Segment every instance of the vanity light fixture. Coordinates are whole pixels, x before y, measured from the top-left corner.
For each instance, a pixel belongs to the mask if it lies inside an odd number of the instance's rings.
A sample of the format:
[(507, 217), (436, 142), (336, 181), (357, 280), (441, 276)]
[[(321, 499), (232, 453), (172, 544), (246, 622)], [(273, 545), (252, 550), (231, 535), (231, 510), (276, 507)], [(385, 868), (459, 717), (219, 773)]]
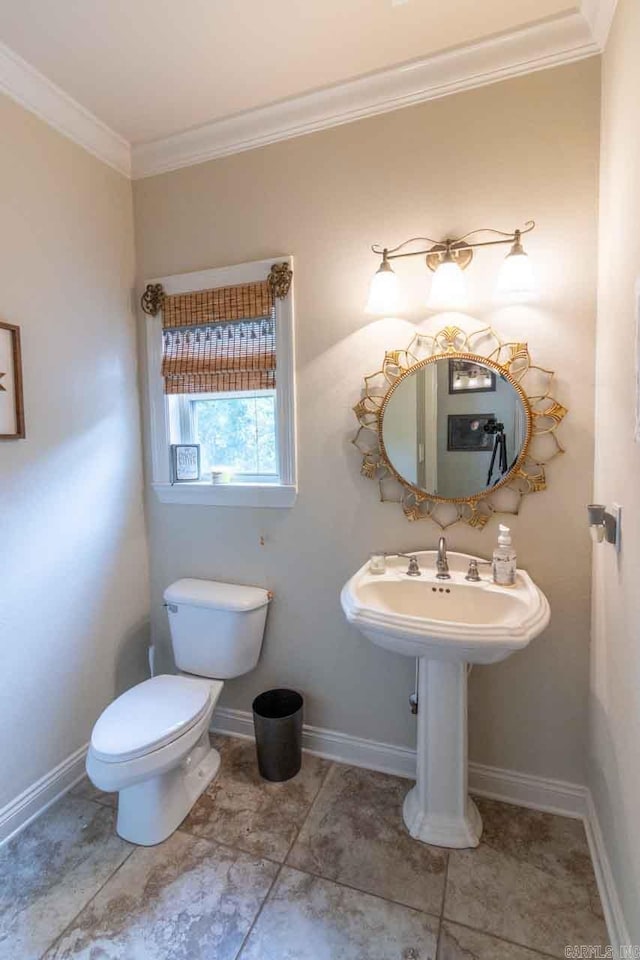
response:
[(393, 270), (388, 260), (386, 248), (382, 253), (382, 261), (371, 281), (368, 300), (365, 310), (367, 314), (378, 316), (392, 316), (398, 313), (399, 303), (398, 277)]
[(534, 277), (530, 259), (524, 250), (521, 241), (521, 231), (516, 229), (514, 242), (509, 253), (505, 258), (501, 266), (497, 284), (497, 292), (499, 296), (526, 298), (533, 294), (535, 289)]
[[(464, 310), (468, 304), (465, 279), (463, 272), (470, 263), (477, 248), (510, 243), (511, 248), (502, 265), (497, 285), (497, 292), (501, 298), (524, 299), (534, 292), (533, 273), (529, 259), (522, 245), (522, 236), (535, 228), (535, 222), (530, 220), (521, 228), (509, 233), (491, 228), (483, 228), (472, 231), (458, 238), (439, 241), (426, 237), (410, 238), (392, 249), (372, 244), (371, 251), (382, 258), (380, 265), (371, 282), (366, 313), (378, 316), (393, 316), (398, 313), (399, 303), (398, 296), (399, 292), (398, 279), (390, 263), (394, 259), (417, 256), (425, 256), (427, 267), (434, 273), (427, 305), (431, 310)], [(501, 239), (471, 239), (482, 234), (498, 235)], [(422, 249), (405, 249), (419, 243)], [(422, 244), (430, 244), (429, 248), (422, 248)]]
[[(427, 303), (428, 307), (435, 311), (452, 310), (464, 310), (468, 305), (468, 298), (466, 284), (462, 266), (458, 263), (456, 254), (452, 251), (451, 246), (447, 240), (446, 251), (438, 256), (438, 262), (436, 266)], [(427, 256), (427, 265), (433, 270), (430, 264)]]

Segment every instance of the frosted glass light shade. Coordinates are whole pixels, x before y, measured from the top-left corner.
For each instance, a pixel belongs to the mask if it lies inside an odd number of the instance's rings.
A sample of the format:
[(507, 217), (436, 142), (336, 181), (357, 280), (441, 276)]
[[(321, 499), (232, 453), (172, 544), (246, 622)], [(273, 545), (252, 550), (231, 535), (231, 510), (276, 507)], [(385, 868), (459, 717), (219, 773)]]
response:
[(383, 262), (371, 281), (368, 300), (364, 311), (369, 315), (384, 317), (397, 315), (399, 304), (398, 278), (386, 260)]
[(497, 292), (500, 297), (519, 298), (525, 298), (531, 296), (535, 291), (535, 281), (531, 262), (527, 254), (523, 251), (509, 253), (502, 263), (497, 284)]
[(468, 304), (468, 299), (465, 279), (461, 269), (453, 260), (444, 261), (437, 267), (432, 280), (430, 293), (426, 304), (430, 309), (443, 311), (448, 310), (460, 310), (466, 308)]

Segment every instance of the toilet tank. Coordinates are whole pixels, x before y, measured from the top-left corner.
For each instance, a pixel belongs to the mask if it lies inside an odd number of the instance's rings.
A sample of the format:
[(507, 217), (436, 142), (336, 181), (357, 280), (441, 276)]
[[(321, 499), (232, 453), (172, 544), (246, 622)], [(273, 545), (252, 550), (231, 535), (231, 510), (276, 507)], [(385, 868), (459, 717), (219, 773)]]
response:
[(193, 675), (218, 679), (228, 679), (247, 673), (256, 666), (261, 649), (268, 606), (271, 596), (267, 589), (198, 579), (181, 579), (170, 585), (163, 594), (168, 614), (174, 657), (178, 669)]

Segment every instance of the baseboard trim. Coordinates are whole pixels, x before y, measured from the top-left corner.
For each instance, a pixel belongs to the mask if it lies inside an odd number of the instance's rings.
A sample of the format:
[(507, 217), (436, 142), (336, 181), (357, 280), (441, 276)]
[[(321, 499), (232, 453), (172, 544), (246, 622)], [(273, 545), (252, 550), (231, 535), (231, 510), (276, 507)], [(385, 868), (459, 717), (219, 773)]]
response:
[(587, 808), (588, 789), (584, 786), (569, 782), (527, 774), (521, 772), (474, 763), (469, 763), (469, 785), (471, 790), (480, 796), (507, 802), (532, 809), (578, 819), (584, 818)]
[[(469, 788), (478, 795), (573, 818), (583, 818), (587, 812), (587, 788), (579, 785), (470, 762), (469, 767)], [(415, 778), (416, 754), (414, 749), (355, 737), (341, 732), (305, 724), (303, 730), (303, 749), (312, 754), (340, 762), (411, 779)], [(252, 714), (248, 712), (221, 707), (214, 714), (212, 730), (219, 733), (254, 739)]]
[(84, 774), (88, 744), (85, 744), (39, 780), (24, 791), (0, 810), (0, 847), (39, 816), (77, 783)]
[(587, 811), (584, 821), (586, 832), (610, 941), (616, 952), (616, 956), (621, 955), (621, 947), (632, 943), (625, 919), (606, 848), (596, 808), (590, 790), (587, 796)]
[[(305, 724), (303, 728), (303, 750), (326, 759), (408, 778), (415, 777), (415, 751), (408, 748), (362, 739), (337, 731)], [(221, 734), (230, 735), (253, 740), (254, 736), (253, 720), (250, 712), (220, 707), (214, 713), (211, 730)]]
[[(481, 796), (529, 808), (583, 820), (611, 944), (619, 951), (620, 946), (631, 943), (593, 800), (588, 787), (578, 784), (475, 763), (469, 763), (469, 786), (471, 791)], [(303, 730), (303, 749), (312, 754), (339, 762), (387, 773), (411, 779), (415, 777), (416, 753), (412, 749), (351, 736), (337, 731), (305, 724)], [(252, 713), (221, 707), (215, 712), (211, 728), (213, 732), (254, 740)]]
[[(530, 808), (583, 820), (586, 832), (611, 944), (619, 953), (620, 946), (631, 943), (593, 798), (587, 787), (572, 783), (474, 763), (469, 763), (469, 784), (472, 791), (481, 796)], [(337, 731), (305, 724), (303, 730), (303, 749), (311, 754), (335, 761), (412, 779), (415, 775), (416, 754), (414, 749), (356, 737)], [(81, 779), (85, 772), (86, 744), (73, 753), (47, 774), (0, 810), (0, 847), (50, 807)], [(211, 727), (212, 732), (254, 740), (252, 713), (221, 707), (215, 711)]]

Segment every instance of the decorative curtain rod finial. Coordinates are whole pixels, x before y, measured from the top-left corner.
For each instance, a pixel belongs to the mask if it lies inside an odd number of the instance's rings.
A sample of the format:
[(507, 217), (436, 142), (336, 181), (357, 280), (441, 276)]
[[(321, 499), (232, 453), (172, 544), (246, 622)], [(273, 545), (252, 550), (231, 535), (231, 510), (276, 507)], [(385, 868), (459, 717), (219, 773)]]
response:
[(162, 309), (164, 303), (165, 293), (162, 284), (148, 284), (146, 287), (141, 299), (141, 306), (144, 313), (155, 318)]
[(293, 273), (287, 262), (272, 264), (268, 279), (269, 285), (274, 298), (283, 299), (288, 295), (290, 289)]

